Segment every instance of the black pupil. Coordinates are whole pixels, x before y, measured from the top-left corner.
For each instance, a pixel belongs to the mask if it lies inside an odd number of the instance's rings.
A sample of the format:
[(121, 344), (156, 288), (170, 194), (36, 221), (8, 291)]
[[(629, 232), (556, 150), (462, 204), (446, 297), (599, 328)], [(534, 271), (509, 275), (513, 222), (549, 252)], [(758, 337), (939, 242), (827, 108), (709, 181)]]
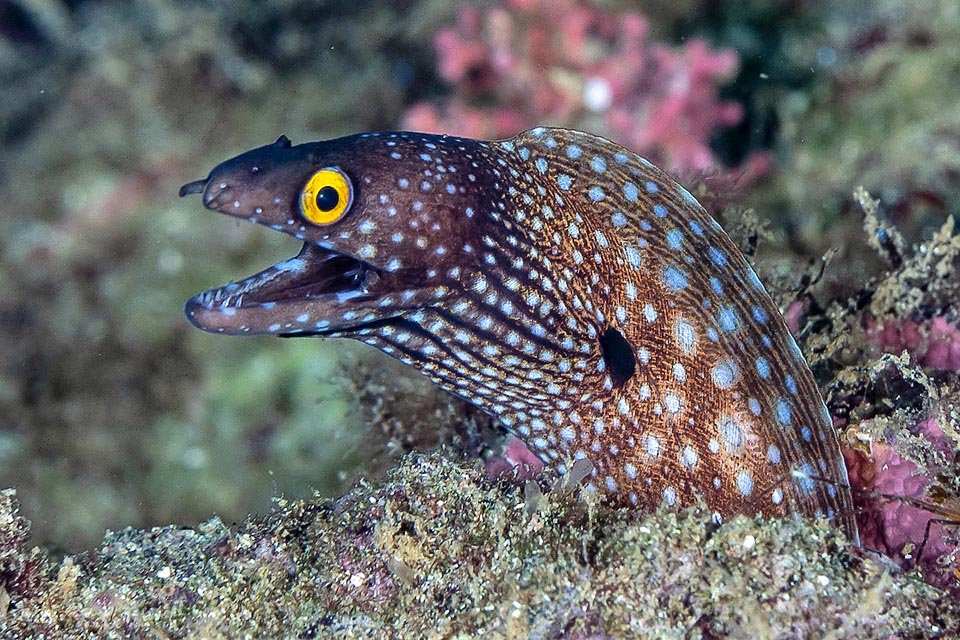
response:
[(339, 195), (336, 189), (330, 186), (325, 186), (317, 193), (316, 200), (317, 205), (320, 210), (326, 212), (332, 210), (339, 203)]

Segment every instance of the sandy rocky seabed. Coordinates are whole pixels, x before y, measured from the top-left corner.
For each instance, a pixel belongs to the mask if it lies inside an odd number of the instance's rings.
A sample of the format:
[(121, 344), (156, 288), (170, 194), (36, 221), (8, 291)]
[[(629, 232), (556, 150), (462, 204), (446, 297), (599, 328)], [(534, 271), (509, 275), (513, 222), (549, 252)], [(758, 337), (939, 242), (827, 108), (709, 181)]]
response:
[(476, 462), (455, 462), (442, 453), (406, 457), (381, 485), (362, 483), (339, 500), (280, 501), (272, 513), (229, 528), (216, 518), (193, 528), (175, 526), (108, 533), (99, 549), (54, 561), (28, 544), (29, 524), (18, 515), (15, 493), (4, 492), (0, 504), (0, 635), (18, 638), (465, 637), (729, 637), (946, 637), (960, 627), (960, 603), (874, 554), (852, 549), (838, 532), (820, 522), (760, 521), (739, 517), (716, 528), (703, 508), (643, 515), (606, 509), (574, 490), (544, 494), (532, 484), (523, 489), (485, 479)]

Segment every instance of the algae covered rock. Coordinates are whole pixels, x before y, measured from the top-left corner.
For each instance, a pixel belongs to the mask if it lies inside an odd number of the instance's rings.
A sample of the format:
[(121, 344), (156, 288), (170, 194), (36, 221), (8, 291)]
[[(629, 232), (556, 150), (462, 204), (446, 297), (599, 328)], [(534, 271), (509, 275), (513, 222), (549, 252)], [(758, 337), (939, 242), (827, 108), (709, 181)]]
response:
[[(0, 635), (6, 638), (241, 637), (345, 638), (474, 637), (512, 638), (727, 637), (946, 637), (960, 627), (960, 605), (942, 592), (853, 547), (825, 523), (784, 519), (766, 522), (740, 517), (717, 527), (705, 510), (662, 511), (646, 516), (606, 508), (588, 496), (560, 489), (545, 494), (529, 483), (525, 491), (485, 479), (476, 463), (459, 463), (441, 455), (406, 457), (382, 485), (361, 483), (339, 500), (278, 500), (274, 511), (231, 528), (215, 519), (194, 527), (165, 527), (108, 533), (97, 552), (63, 558), (56, 569), (44, 569), (28, 590), (11, 589), (9, 569), (0, 569)], [(6, 492), (0, 513), (0, 567), (45, 566), (43, 557), (25, 550), (26, 523), (18, 516), (14, 493)]]

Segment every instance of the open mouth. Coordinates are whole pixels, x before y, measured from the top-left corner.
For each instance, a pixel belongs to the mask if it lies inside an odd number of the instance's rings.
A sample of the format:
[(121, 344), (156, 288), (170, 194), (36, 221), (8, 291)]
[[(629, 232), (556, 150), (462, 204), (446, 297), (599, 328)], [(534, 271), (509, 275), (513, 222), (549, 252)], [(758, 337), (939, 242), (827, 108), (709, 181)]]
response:
[(378, 272), (365, 262), (312, 244), (305, 244), (299, 254), (247, 278), (205, 291), (188, 300), (184, 308), (187, 317), (197, 328), (218, 333), (300, 333), (317, 333), (338, 328), (330, 317), (330, 309), (342, 309), (346, 303), (370, 298), (369, 287), (379, 280)]
[(246, 333), (315, 333), (338, 329), (329, 311), (343, 308), (345, 303), (372, 298), (368, 288), (380, 279), (376, 269), (365, 262), (306, 242), (299, 254), (247, 278), (205, 291), (187, 301), (184, 310), (191, 323), (203, 330), (231, 334)]
[(245, 279), (208, 290), (194, 297), (191, 302), (210, 308), (239, 308), (313, 299), (318, 300), (328, 296), (335, 296), (341, 300), (365, 294), (367, 281), (374, 272), (369, 265), (351, 257), (305, 243), (300, 253), (295, 257), (277, 264)]

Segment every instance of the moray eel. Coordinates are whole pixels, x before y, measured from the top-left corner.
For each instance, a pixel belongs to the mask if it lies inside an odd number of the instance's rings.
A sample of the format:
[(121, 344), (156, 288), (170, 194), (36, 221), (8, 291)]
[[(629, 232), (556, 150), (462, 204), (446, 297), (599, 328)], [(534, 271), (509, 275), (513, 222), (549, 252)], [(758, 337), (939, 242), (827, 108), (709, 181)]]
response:
[(742, 514), (832, 517), (852, 541), (858, 541), (849, 485), (834, 426), (803, 355), (753, 269), (719, 225), (687, 190), (646, 160), (605, 139), (572, 130), (537, 128), (508, 140), (488, 141), (406, 132), (369, 133), (293, 146), (286, 137), (223, 162), (204, 179), (183, 186), (179, 194), (201, 193), (205, 208), (267, 226), (304, 241), (300, 253), (249, 278), (198, 294), (184, 306), (189, 321), (200, 329), (224, 334), (346, 337), (363, 341), (420, 370), (440, 386), (493, 415), (549, 465), (562, 471), (581, 458), (593, 465), (586, 487), (606, 493), (613, 504), (643, 508), (690, 505), (699, 494), (719, 518)]

